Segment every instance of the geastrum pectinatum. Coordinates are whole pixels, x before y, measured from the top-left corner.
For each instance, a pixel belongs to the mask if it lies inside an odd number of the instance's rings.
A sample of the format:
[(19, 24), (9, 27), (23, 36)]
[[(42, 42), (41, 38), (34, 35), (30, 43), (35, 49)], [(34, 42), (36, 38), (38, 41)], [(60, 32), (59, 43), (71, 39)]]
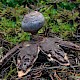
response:
[[(34, 11), (30, 13), (25, 15), (22, 22), (22, 29), (25, 31), (29, 32), (33, 35), (35, 35), (34, 37), (34, 41), (33, 39), (27, 42), (25, 42), (24, 41), (23, 46), (20, 51), (18, 55), (17, 61), (18, 77), (21, 77), (25, 75), (30, 71), (33, 66), (34, 63), (38, 57), (38, 55), (40, 51), (45, 55), (46, 55), (48, 61), (54, 62), (55, 61), (61, 65), (67, 66), (71, 64), (70, 63), (67, 56), (67, 52), (66, 54), (63, 49), (62, 49), (60, 45), (61, 45), (61, 41), (62, 41), (61, 39), (57, 37), (52, 37), (54, 38), (50, 37), (36, 36), (35, 34), (37, 33), (39, 29), (41, 29), (45, 21), (44, 17), (40, 12)], [(77, 46), (74, 45), (69, 48), (73, 48), (71, 47), (75, 46), (75, 48), (79, 48), (80, 50), (80, 47), (78, 46)], [(64, 45), (64, 44), (67, 42), (63, 41), (63, 47)]]

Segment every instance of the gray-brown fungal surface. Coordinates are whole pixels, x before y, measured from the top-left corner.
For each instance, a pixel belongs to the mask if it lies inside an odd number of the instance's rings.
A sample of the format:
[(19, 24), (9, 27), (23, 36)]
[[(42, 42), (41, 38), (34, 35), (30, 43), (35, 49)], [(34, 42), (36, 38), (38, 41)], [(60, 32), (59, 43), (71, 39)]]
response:
[(44, 38), (44, 39), (40, 44), (41, 49), (45, 55), (46, 55), (48, 60), (52, 62), (55, 61), (59, 63), (61, 65), (65, 65), (66, 66), (70, 65), (67, 54), (65, 53), (63, 49), (58, 45), (60, 44), (56, 44), (58, 43), (56, 42), (60, 40), (56, 38)]
[(44, 38), (40, 40), (42, 41), (29, 42), (25, 42), (23, 45), (23, 48), (21, 49), (19, 54), (18, 55), (17, 63), (18, 67), (17, 65), (18, 71), (18, 77), (21, 77), (25, 75), (29, 72), (30, 72), (32, 67), (33, 67), (34, 63), (38, 57), (39, 52), (42, 52), (45, 56), (46, 54), (47, 59), (52, 62), (56, 61), (57, 62), (61, 65), (68, 66), (66, 65), (70, 65), (67, 55), (64, 51), (59, 45), (59, 44), (56, 43), (56, 41), (60, 40), (56, 38), (47, 38), (43, 37), (45, 38), (41, 37)]
[(29, 72), (37, 58), (38, 58), (38, 54), (40, 50), (37, 44), (31, 43), (33, 44), (27, 43), (22, 44), (25, 46), (21, 49), (19, 54), (18, 55), (17, 64), (18, 68), (17, 66), (18, 70), (18, 77), (21, 77), (25, 75)]
[(30, 32), (32, 34), (36, 34), (37, 33), (39, 29), (41, 29), (43, 25), (45, 20), (44, 21), (44, 17), (40, 12), (36, 11), (34, 11), (30, 13), (25, 15), (22, 22), (22, 29), (27, 32)]

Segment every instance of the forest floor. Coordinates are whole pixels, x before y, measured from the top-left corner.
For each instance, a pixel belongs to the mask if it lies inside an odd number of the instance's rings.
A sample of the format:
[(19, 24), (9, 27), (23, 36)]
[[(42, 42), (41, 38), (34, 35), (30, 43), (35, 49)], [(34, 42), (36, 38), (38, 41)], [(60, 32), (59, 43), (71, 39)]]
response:
[[(73, 43), (78, 44), (76, 45), (80, 46), (80, 1), (78, 0), (70, 0), (70, 2), (66, 0), (62, 2), (54, 2), (51, 0), (38, 0), (40, 1), (34, 0), (36, 1), (30, 0), (31, 1), (25, 0), (19, 0), (21, 1), (15, 0), (8, 0), (4, 1), (0, 1), (0, 60), (9, 52), (16, 46), (25, 41), (30, 41), (30, 34), (26, 32), (24, 32), (21, 28), (21, 23), (24, 15), (32, 11), (36, 10), (40, 12), (44, 15), (45, 19), (45, 23), (43, 27), (38, 33), (39, 34), (44, 33), (46, 29), (51, 28), (51, 33), (55, 33), (53, 34), (55, 35), (63, 39), (63, 40), (70, 41)], [(80, 80), (80, 51), (64, 50), (68, 53), (68, 57), (71, 64), (71, 66), (62, 66), (56, 62), (54, 60), (53, 64), (46, 59), (45, 55), (41, 54), (39, 54), (39, 57), (34, 64), (34, 65), (29, 74), (24, 77), (22, 77), (28, 80)], [(17, 55), (12, 55), (8, 58), (10, 58), (8, 62), (6, 61), (5, 61), (6, 63), (2, 65), (0, 61), (0, 79), (5, 80), (17, 80), (19, 79), (17, 75), (17, 69), (15, 61), (15, 59)], [(42, 56), (44, 58), (41, 60)], [(44, 59), (44, 63), (43, 61)], [(20, 79), (22, 80), (24, 79)]]

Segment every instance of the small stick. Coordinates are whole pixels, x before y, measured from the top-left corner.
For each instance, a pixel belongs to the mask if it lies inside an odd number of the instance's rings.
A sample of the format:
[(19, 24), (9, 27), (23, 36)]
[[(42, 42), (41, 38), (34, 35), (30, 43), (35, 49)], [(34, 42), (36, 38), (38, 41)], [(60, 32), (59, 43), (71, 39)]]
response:
[[(6, 55), (0, 60), (0, 65), (2, 65), (3, 62), (5, 61), (6, 64), (6, 61), (8, 61), (10, 56), (11, 57), (11, 55), (13, 55), (15, 53), (15, 51), (17, 51), (21, 45), (22, 46), (22, 43), (16, 46), (10, 50), (9, 52), (6, 53)], [(5, 60), (7, 60), (5, 61)]]
[(51, 80), (54, 80), (52, 75), (50, 73), (49, 77), (50, 75)]
[(58, 80), (62, 80), (57, 74), (55, 70), (54, 75), (57, 79), (58, 77)]

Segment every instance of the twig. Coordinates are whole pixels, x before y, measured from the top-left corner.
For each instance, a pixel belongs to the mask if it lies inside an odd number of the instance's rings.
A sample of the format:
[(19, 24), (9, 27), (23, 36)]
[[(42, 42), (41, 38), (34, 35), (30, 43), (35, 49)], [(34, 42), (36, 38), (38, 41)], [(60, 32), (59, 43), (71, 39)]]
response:
[[(6, 54), (0, 61), (0, 65), (2, 65), (2, 64), (7, 62), (11, 56), (12, 55), (16, 53), (19, 49), (20, 46), (22, 46), (22, 43), (18, 45), (13, 48), (7, 53)], [(5, 62), (4, 63), (4, 61), (5, 61)]]
[(58, 78), (58, 80), (62, 80), (57, 74), (55, 70), (54, 77)]
[(51, 80), (54, 80), (52, 74), (48, 75), (50, 76)]

